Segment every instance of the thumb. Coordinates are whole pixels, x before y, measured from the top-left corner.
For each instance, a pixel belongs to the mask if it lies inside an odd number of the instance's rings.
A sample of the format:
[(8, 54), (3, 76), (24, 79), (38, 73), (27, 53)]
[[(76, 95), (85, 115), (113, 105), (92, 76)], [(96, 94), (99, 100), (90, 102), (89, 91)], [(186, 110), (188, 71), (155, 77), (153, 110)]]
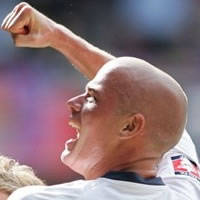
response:
[(10, 30), (11, 34), (15, 35), (16, 34), (20, 34), (25, 35), (29, 34), (30, 31), (28, 26), (25, 26), (21, 28), (20, 27), (16, 28), (11, 31)]

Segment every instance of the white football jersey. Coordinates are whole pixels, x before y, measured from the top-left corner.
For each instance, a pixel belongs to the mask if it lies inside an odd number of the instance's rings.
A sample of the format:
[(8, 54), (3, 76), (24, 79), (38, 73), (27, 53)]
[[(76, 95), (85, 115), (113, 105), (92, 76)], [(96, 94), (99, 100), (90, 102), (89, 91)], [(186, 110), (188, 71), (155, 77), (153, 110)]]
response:
[(162, 177), (163, 182), (171, 189), (185, 196), (186, 199), (190, 200), (199, 200), (200, 198), (200, 168), (198, 158), (196, 151), (195, 146), (186, 130), (185, 130), (181, 139), (179, 143), (172, 149), (164, 155), (158, 167), (158, 171), (157, 176)]
[(135, 200), (196, 200), (200, 199), (200, 177), (197, 154), (193, 143), (186, 131), (185, 131), (181, 140), (177, 146), (165, 154), (161, 162), (158, 167), (158, 176), (162, 177), (162, 179), (158, 177), (150, 179), (144, 179), (135, 173), (129, 172), (109, 172), (104, 176), (95, 180), (80, 180), (69, 183), (51, 186), (29, 186), (19, 189), (8, 198), (10, 200), (56, 200), (54, 199), (63, 200)]

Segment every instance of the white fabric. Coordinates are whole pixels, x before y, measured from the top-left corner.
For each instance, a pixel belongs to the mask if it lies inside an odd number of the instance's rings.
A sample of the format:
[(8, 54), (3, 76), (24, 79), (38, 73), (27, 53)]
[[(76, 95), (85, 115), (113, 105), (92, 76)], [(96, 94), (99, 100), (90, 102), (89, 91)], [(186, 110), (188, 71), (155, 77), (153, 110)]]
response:
[(125, 181), (121, 181), (104, 178), (99, 178), (95, 180), (86, 181), (82, 180), (64, 184), (52, 186), (29, 186), (18, 190), (11, 195), (8, 200), (74, 200), (148, 200), (200, 200), (200, 182), (196, 179), (192, 177), (185, 175), (175, 175), (171, 159), (172, 156), (183, 155), (187, 158), (197, 162), (198, 160), (194, 145), (187, 132), (185, 131), (181, 140), (177, 146), (167, 153), (164, 156), (159, 166), (158, 172), (158, 176), (161, 176), (163, 180), (166, 185), (150, 185), (144, 184)]
[(165, 185), (157, 186), (148, 185), (129, 182), (123, 181), (113, 180), (105, 178), (100, 178), (93, 181), (76, 181), (60, 185), (52, 186), (29, 186), (25, 188), (19, 190), (10, 196), (9, 200), (57, 200), (55, 199), (62, 200), (121, 200), (145, 200), (149, 199), (156, 200), (171, 200), (169, 199), (178, 200), (185, 200), (183, 195), (173, 192)]
[(196, 164), (200, 163), (198, 161), (198, 157), (197, 155), (195, 146), (191, 138), (187, 132), (186, 130), (185, 130), (181, 139), (177, 145), (172, 149), (165, 154), (158, 167), (158, 171), (157, 176), (162, 177), (163, 180), (163, 177), (173, 176), (174, 174), (173, 165), (172, 167), (171, 158), (173, 156), (179, 155), (183, 155), (185, 156), (196, 163)]
[(195, 146), (186, 130), (185, 130), (181, 139), (179, 143), (171, 150), (165, 154), (162, 160), (159, 165), (158, 170), (159, 168), (157, 175), (158, 176), (162, 177), (163, 182), (171, 189), (178, 192), (178, 193), (183, 195), (187, 200), (200, 200), (200, 181), (192, 177), (185, 175), (175, 175), (174, 173), (174, 169), (171, 158), (175, 156), (183, 155), (184, 157), (189, 159), (193, 161), (198, 165), (199, 165), (198, 158), (196, 151)]

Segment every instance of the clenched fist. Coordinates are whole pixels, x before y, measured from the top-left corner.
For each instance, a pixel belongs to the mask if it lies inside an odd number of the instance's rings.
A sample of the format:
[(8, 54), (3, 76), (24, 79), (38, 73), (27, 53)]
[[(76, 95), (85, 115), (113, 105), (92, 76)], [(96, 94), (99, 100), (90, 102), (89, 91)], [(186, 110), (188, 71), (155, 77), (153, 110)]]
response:
[(57, 24), (39, 12), (28, 4), (24, 2), (17, 5), (5, 18), (1, 26), (2, 29), (11, 33), (14, 42), (16, 46), (21, 47), (38, 47), (36, 48), (46, 47), (50, 46), (51, 41), (51, 37), (53, 37), (53, 33), (56, 25)]

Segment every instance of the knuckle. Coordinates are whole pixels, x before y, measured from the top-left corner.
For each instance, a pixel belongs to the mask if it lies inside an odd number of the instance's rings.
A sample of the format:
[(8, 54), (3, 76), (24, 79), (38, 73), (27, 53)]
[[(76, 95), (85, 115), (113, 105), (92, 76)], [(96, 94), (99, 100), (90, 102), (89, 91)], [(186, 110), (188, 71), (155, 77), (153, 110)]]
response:
[(16, 12), (20, 12), (20, 11), (25, 9), (26, 10), (30, 9), (31, 7), (28, 3), (24, 2), (23, 2), (19, 4), (15, 7)]
[(29, 6), (29, 4), (25, 2), (22, 2), (17, 5), (19, 7)]
[(32, 8), (28, 5), (29, 6), (25, 6), (23, 10), (24, 13), (28, 14), (32, 12)]

